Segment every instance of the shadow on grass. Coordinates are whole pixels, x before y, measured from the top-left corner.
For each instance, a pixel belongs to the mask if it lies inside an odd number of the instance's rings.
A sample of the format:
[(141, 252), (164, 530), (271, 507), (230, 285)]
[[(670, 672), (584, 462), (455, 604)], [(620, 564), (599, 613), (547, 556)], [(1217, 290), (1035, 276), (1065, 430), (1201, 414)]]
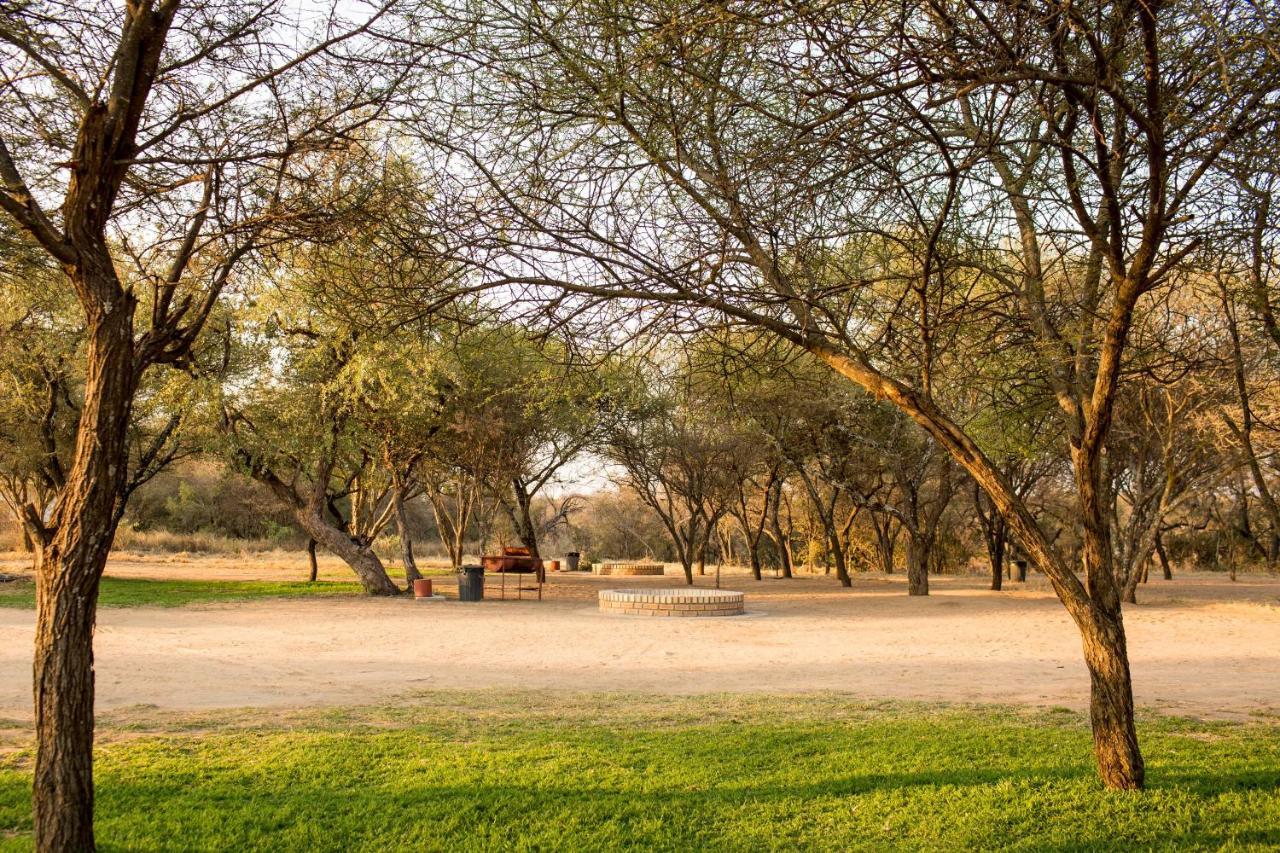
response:
[[(515, 714), (499, 701), (454, 711), (423, 707), (412, 724), (386, 727), (327, 725), (144, 736), (107, 744), (99, 751), (99, 826), (103, 849), (486, 850), (1022, 849), (1037, 850), (1257, 847), (1280, 845), (1277, 744), (1274, 727), (1157, 721), (1144, 728), (1150, 788), (1138, 793), (1103, 791), (1090, 762), (1088, 731), (1075, 719), (1048, 722), (964, 711), (899, 711), (847, 719), (780, 719), (795, 700), (742, 706), (762, 714), (751, 720), (702, 721), (726, 710), (706, 698), (679, 710), (682, 727), (632, 717), (629, 704), (593, 719), (571, 718), (588, 704), (562, 706), (563, 720)], [(29, 847), (28, 770), (0, 759), (0, 849)]]

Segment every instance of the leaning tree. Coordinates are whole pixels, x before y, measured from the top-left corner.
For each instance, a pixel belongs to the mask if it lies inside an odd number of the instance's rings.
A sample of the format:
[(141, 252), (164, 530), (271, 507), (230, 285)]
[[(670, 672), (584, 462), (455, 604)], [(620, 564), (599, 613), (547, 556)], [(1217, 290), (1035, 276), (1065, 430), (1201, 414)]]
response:
[[(723, 5), (595, 0), (564, 9), (492, 0), (473, 9), (475, 84), (444, 111), (422, 104), (421, 132), (472, 161), (481, 215), (493, 213), (493, 240), (474, 260), (478, 276), (548, 306), (559, 322), (610, 306), (618, 323), (661, 305), (684, 324), (729, 320), (763, 327), (807, 350), (841, 376), (904, 411), (981, 486), (1027, 556), (1044, 572), (1081, 633), (1091, 686), (1091, 718), (1099, 773), (1110, 788), (1140, 788), (1145, 781), (1101, 465), (1136, 314), (1213, 232), (1207, 213), (1231, 202), (1212, 178), (1224, 151), (1274, 119), (1280, 94), (1280, 54), (1270, 49), (1267, 14), (1252, 2), (953, 2), (833, 4), (747, 2)], [(950, 409), (948, 387), (963, 380), (965, 363), (996, 345), (1022, 353), (1050, 386), (1066, 443), (1083, 543), (1083, 578), (1000, 468)]]

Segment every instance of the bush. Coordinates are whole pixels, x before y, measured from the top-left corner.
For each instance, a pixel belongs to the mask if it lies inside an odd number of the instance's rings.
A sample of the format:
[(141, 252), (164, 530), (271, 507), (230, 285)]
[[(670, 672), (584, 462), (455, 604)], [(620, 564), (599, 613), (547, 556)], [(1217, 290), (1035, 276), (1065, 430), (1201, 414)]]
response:
[(292, 523), (287, 510), (266, 487), (216, 462), (208, 461), (189, 461), (174, 466), (141, 487), (130, 499), (126, 520), (135, 531), (166, 531), (176, 534), (207, 534), (217, 537), (282, 542), (303, 537)]

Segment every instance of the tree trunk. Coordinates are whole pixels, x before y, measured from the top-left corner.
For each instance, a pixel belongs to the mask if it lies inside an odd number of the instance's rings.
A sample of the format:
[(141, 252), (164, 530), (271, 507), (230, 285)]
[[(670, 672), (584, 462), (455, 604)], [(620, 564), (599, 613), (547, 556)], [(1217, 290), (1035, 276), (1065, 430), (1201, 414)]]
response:
[(1131, 678), (1127, 655), (1125, 635), (1118, 608), (1114, 615), (1105, 614), (1095, 607), (1092, 620), (1080, 625), (1083, 640), (1085, 658), (1091, 681), (1090, 710), (1095, 756), (1101, 778), (1108, 788), (1124, 790), (1141, 789), (1144, 784), (1144, 764), (1139, 747), (1135, 728)]
[(795, 574), (791, 566), (791, 537), (782, 534), (782, 520), (780, 516), (782, 504), (782, 478), (778, 478), (776, 487), (777, 492), (769, 511), (769, 531), (772, 535), (774, 544), (778, 547), (778, 563), (782, 568), (782, 578), (794, 578)]
[(677, 554), (680, 561), (686, 583), (689, 587), (694, 585), (693, 566), (693, 562), (688, 548), (680, 547)]
[(1154, 548), (1161, 565), (1164, 580), (1172, 580), (1173, 577), (1169, 560), (1164, 547), (1161, 531), (1157, 530), (1154, 541)]
[[(1098, 488), (1100, 481), (1099, 460), (1112, 398), (1104, 393), (1102, 411), (1093, 411), (1083, 436), (1071, 438), (1071, 453), (1085, 541), (1083, 550), (1086, 582), (1083, 586), (1007, 480), (965, 433), (938, 411), (931, 402), (873, 372), (863, 364), (831, 349), (809, 346), (812, 351), (868, 391), (882, 393), (937, 439), (984, 489), (1008, 525), (1013, 539), (1050, 579), (1057, 594), (1086, 640), (1085, 658), (1091, 674), (1091, 712), (1099, 774), (1108, 787), (1126, 789), (1143, 787), (1142, 761), (1134, 729), (1132, 693), (1119, 600), (1111, 570), (1109, 531)], [(1114, 315), (1107, 329), (1108, 349), (1100, 360), (1096, 388), (1112, 391), (1129, 319), (1128, 314)]]
[(990, 543), (989, 553), (991, 570), (991, 581), (990, 590), (1001, 592), (1004, 574), (1004, 562), (1006, 534), (1002, 524), (995, 534), (994, 541)]
[(531, 514), (531, 507), (532, 497), (521, 480), (515, 479), (513, 483), (513, 490), (516, 500), (515, 512), (512, 519), (518, 536), (522, 543), (529, 551), (530, 556), (535, 562), (541, 559), (537, 539), (537, 533), (534, 527)]
[(397, 533), (401, 546), (403, 561), (405, 565), (406, 581), (406, 591), (412, 592), (414, 581), (423, 577), (417, 567), (413, 552), (412, 536), (409, 529), (407, 512), (404, 500), (404, 489), (398, 487), (393, 496)]
[(794, 576), (790, 541), (790, 537), (784, 535), (780, 520), (780, 506), (782, 502), (782, 488), (783, 482), (781, 478), (777, 481), (777, 491), (776, 498), (772, 503), (769, 514), (769, 522), (772, 535), (779, 552), (779, 560), (783, 577), (789, 579)]
[(852, 587), (851, 578), (848, 571), (846, 558), (841, 544), (838, 540), (834, 542), (833, 557), (835, 564), (838, 579), (842, 587)]
[(1227, 424), (1240, 442), (1254, 487), (1257, 492), (1270, 523), (1270, 542), (1264, 553), (1268, 561), (1273, 563), (1278, 559), (1277, 547), (1280, 542), (1280, 506), (1272, 492), (1263, 473), (1252, 438), (1253, 420), (1250, 395), (1238, 328), (1234, 312), (1230, 310), (1224, 290), (1224, 314), (1228, 320), (1227, 327), (1232, 344), (1234, 382), (1241, 411), (1241, 422), (1238, 427), (1227, 417)]
[(295, 510), (295, 517), (301, 527), (316, 541), (341, 559), (353, 570), (366, 592), (372, 595), (394, 596), (399, 595), (401, 591), (388, 576), (383, 565), (371, 547), (363, 547), (354, 542), (347, 534), (325, 520), (321, 509), (310, 505)]
[(883, 572), (888, 575), (894, 573), (894, 564), (896, 547), (895, 536), (890, 533), (892, 521), (886, 518), (882, 522), (877, 516), (873, 514), (872, 523), (876, 536), (877, 551)]
[(1107, 787), (1120, 790), (1141, 789), (1144, 784), (1144, 766), (1136, 735), (1131, 680), (1119, 592), (1116, 588), (1111, 533), (1102, 495), (1098, 446), (1072, 445), (1072, 459), (1083, 531), (1082, 558), (1089, 601), (1087, 606), (1071, 613), (1082, 635), (1085, 659), (1091, 678), (1090, 712), (1096, 759), (1100, 776)]
[(317, 542), (314, 538), (309, 538), (306, 546), (309, 562), (309, 583), (315, 583), (318, 578), (318, 564), (316, 552)]
[(1136, 589), (1140, 582), (1145, 583), (1148, 568), (1153, 556), (1153, 543), (1149, 542), (1138, 553), (1133, 559), (1137, 567), (1132, 570), (1122, 586), (1122, 602), (1130, 604), (1136, 604)]
[(99, 583), (115, 533), (116, 504), (124, 490), (127, 465), (127, 428), (136, 382), (132, 337), (134, 299), (122, 294), (99, 310), (88, 310), (85, 397), (77, 432), (74, 458), (54, 516), (54, 533), (39, 558), (34, 656), (34, 705), (37, 746), (33, 786), (33, 820), (36, 849), (43, 851), (93, 850), (93, 749), (94, 697), (93, 636)]
[(927, 544), (920, 535), (908, 530), (907, 551), (908, 590), (909, 596), (927, 596), (929, 592), (928, 566), (930, 554), (930, 550)]

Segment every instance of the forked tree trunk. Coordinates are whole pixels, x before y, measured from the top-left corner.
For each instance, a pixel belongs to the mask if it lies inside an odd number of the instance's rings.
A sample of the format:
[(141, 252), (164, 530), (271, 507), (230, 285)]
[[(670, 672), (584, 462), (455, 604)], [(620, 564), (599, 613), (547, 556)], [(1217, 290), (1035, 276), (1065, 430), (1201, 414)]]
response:
[(132, 336), (134, 301), (130, 295), (106, 303), (103, 312), (89, 311), (86, 382), (74, 457), (54, 519), (55, 530), (48, 546), (41, 550), (37, 575), (37, 605), (34, 653), (34, 705), (37, 746), (33, 786), (33, 816), (36, 844), (40, 851), (94, 850), (92, 753), (94, 713), (93, 635), (99, 583), (115, 533), (115, 507), (123, 492), (127, 463), (127, 426), (136, 383)]
[(1165, 580), (1172, 580), (1173, 577), (1169, 560), (1164, 547), (1161, 531), (1157, 531), (1155, 537), (1154, 544), (1154, 548), (1161, 565), (1163, 578)]
[(401, 547), (406, 576), (406, 590), (412, 592), (414, 581), (423, 577), (417, 567), (413, 552), (412, 537), (409, 528), (407, 512), (404, 499), (404, 489), (397, 488), (393, 496), (397, 533)]
[(682, 550), (678, 553), (685, 580), (687, 586), (694, 586), (693, 562), (687, 554), (687, 551)]
[[(472, 505), (469, 498), (464, 498), (463, 483), (458, 481), (458, 490), (455, 497), (456, 514), (450, 513), (446, 497), (437, 485), (431, 484), (427, 491), (428, 501), (432, 509), (439, 537), (449, 556), (452, 568), (460, 569), (462, 565), (465, 534), (470, 522)], [(487, 526), (482, 523), (482, 527), (480, 547), (482, 554), (487, 543)]]
[(1136, 604), (1136, 589), (1141, 578), (1141, 571), (1133, 571), (1122, 586), (1122, 601), (1127, 604)]
[(891, 521), (886, 518), (883, 522), (873, 513), (872, 518), (872, 526), (876, 536), (876, 549), (883, 573), (888, 574), (893, 574), (896, 548), (896, 535), (891, 533)]
[(532, 518), (531, 510), (532, 498), (522, 480), (518, 479), (513, 479), (513, 493), (515, 497), (515, 507), (507, 506), (508, 511), (519, 539), (528, 550), (531, 558), (536, 562), (540, 560), (540, 554), (537, 535)]
[(773, 539), (778, 549), (780, 565), (783, 577), (789, 579), (794, 576), (790, 537), (784, 534), (780, 519), (780, 506), (782, 502), (782, 491), (783, 482), (780, 477), (776, 486), (776, 496), (769, 510), (769, 524)]
[(682, 532), (672, 525), (672, 538), (677, 558), (681, 565), (686, 584), (690, 586), (694, 585), (693, 567), (695, 546), (694, 541), (697, 534), (687, 529)]
[(846, 557), (841, 543), (837, 540), (834, 544), (833, 555), (838, 579), (842, 587), (852, 587), (851, 577), (848, 571)]

